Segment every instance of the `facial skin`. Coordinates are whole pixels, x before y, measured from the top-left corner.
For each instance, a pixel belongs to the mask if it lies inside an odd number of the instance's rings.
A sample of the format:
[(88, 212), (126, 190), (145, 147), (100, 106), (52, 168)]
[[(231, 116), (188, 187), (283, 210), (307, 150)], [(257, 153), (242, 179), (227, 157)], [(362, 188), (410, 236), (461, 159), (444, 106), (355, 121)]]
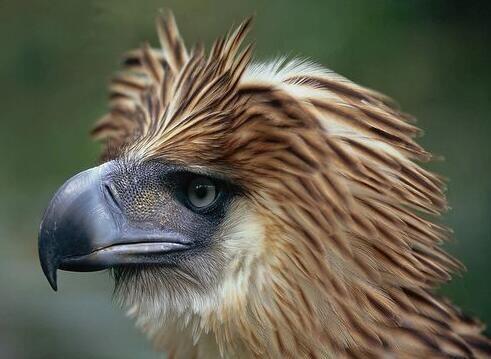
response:
[(220, 291), (231, 263), (237, 254), (235, 246), (230, 243), (238, 240), (235, 233), (244, 219), (247, 201), (241, 188), (232, 184), (228, 180), (215, 175), (192, 172), (186, 168), (155, 162), (132, 166), (121, 166), (119, 171), (113, 178), (115, 191), (118, 195), (120, 207), (130, 222), (142, 228), (156, 226), (163, 231), (177, 232), (190, 239), (193, 244), (185, 250), (174, 253), (158, 253), (154, 264), (118, 265), (112, 267), (112, 273), (115, 280), (115, 297), (125, 307), (139, 308), (138, 317), (159, 318), (170, 313), (201, 311), (204, 303), (211, 307), (217, 305)]
[(158, 163), (139, 164), (137, 168), (123, 168), (114, 178), (114, 189), (118, 195), (121, 208), (130, 222), (142, 228), (156, 226), (159, 230), (179, 233), (192, 242), (191, 246), (185, 250), (174, 253), (157, 253), (155, 263), (132, 266), (114, 266), (113, 270), (118, 292), (128, 291), (131, 285), (139, 287), (141, 291), (150, 292), (160, 286), (174, 290), (188, 286), (197, 291), (205, 291), (216, 282), (220, 274), (221, 264), (219, 245), (216, 241), (216, 235), (225, 217), (227, 210), (237, 193), (227, 182), (210, 177), (190, 172), (182, 168)]

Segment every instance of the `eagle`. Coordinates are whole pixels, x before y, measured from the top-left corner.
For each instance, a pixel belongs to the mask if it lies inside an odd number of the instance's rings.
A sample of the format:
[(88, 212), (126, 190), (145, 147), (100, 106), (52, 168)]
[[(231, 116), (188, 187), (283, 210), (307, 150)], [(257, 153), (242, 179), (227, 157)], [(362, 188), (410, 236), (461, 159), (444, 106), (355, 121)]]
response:
[(253, 62), (251, 45), (241, 45), (251, 26), (251, 18), (215, 41), (208, 53), (200, 43), (187, 50), (170, 11), (157, 16), (159, 49), (147, 44), (126, 54), (119, 71), (110, 83), (109, 111), (94, 127), (91, 134), (103, 143), (101, 163), (72, 177), (55, 193), (43, 217), (39, 235), (39, 255), (42, 268), (53, 289), (57, 290), (56, 270), (91, 271), (108, 269), (115, 282), (114, 297), (141, 330), (171, 358), (491, 358), (491, 341), (483, 333), (484, 325), (435, 293), (435, 288), (464, 267), (440, 247), (451, 231), (436, 221), (447, 207), (444, 178), (420, 166), (433, 157), (414, 140), (420, 133), (411, 116), (402, 112), (390, 98), (355, 83), (309, 60), (281, 58), (270, 62)]

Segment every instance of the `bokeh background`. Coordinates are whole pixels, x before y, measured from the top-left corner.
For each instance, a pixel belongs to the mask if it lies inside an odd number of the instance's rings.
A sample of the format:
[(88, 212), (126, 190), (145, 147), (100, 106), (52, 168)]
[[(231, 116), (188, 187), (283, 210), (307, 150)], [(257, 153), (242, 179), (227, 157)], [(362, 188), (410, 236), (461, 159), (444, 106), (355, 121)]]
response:
[(0, 0), (0, 358), (158, 358), (146, 341), (111, 301), (112, 284), (107, 273), (78, 274), (60, 273), (58, 294), (52, 291), (43, 276), (37, 259), (37, 232), (42, 212), (53, 192), (67, 177), (96, 163), (99, 146), (88, 138), (87, 133), (94, 121), (106, 111), (106, 83), (117, 65), (120, 54), (149, 40), (155, 45), (154, 17), (158, 8), (172, 8), (188, 45), (202, 39), (207, 44), (247, 16), (255, 13), (255, 27), (249, 39), (255, 39), (257, 59), (270, 59), (281, 54), (309, 57), (360, 83), (379, 90), (395, 98), (405, 110), (415, 115), (426, 134), (420, 141), (431, 151), (445, 156), (446, 160), (428, 165), (434, 170), (450, 178), (448, 196), (453, 209), (445, 215), (444, 222), (455, 229), (455, 239), (445, 246), (465, 263), (469, 271), (441, 290), (468, 312), (491, 324), (491, 165), (490, 156), (491, 120), (491, 52), (489, 24), (490, 2), (479, 1), (421, 0), (368, 1), (364, 0), (273, 1), (187, 0), (174, 1), (68, 0), (27, 1)]

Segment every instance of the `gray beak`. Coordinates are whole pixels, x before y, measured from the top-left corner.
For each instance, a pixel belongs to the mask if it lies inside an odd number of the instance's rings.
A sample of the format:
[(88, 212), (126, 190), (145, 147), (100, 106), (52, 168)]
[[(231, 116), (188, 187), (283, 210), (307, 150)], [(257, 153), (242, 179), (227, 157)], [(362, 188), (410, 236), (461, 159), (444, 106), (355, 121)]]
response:
[(95, 271), (122, 265), (149, 264), (161, 263), (162, 255), (184, 250), (191, 246), (191, 241), (183, 235), (149, 225), (140, 225), (130, 222), (117, 202), (118, 195), (110, 182), (116, 166), (112, 161), (82, 172), (65, 182), (52, 199), (44, 215), (39, 231), (39, 255), (42, 268), (52, 288), (57, 289), (56, 269), (72, 271)]

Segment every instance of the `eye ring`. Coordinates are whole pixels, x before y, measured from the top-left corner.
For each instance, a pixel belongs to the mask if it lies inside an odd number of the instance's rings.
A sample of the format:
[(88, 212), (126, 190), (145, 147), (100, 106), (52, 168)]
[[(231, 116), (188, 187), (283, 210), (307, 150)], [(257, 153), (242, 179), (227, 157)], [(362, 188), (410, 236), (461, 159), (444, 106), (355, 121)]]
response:
[(194, 207), (198, 209), (202, 209), (211, 206), (215, 201), (217, 197), (218, 193), (217, 186), (209, 178), (200, 176), (195, 178), (190, 181), (187, 190), (187, 197), (190, 204)]

